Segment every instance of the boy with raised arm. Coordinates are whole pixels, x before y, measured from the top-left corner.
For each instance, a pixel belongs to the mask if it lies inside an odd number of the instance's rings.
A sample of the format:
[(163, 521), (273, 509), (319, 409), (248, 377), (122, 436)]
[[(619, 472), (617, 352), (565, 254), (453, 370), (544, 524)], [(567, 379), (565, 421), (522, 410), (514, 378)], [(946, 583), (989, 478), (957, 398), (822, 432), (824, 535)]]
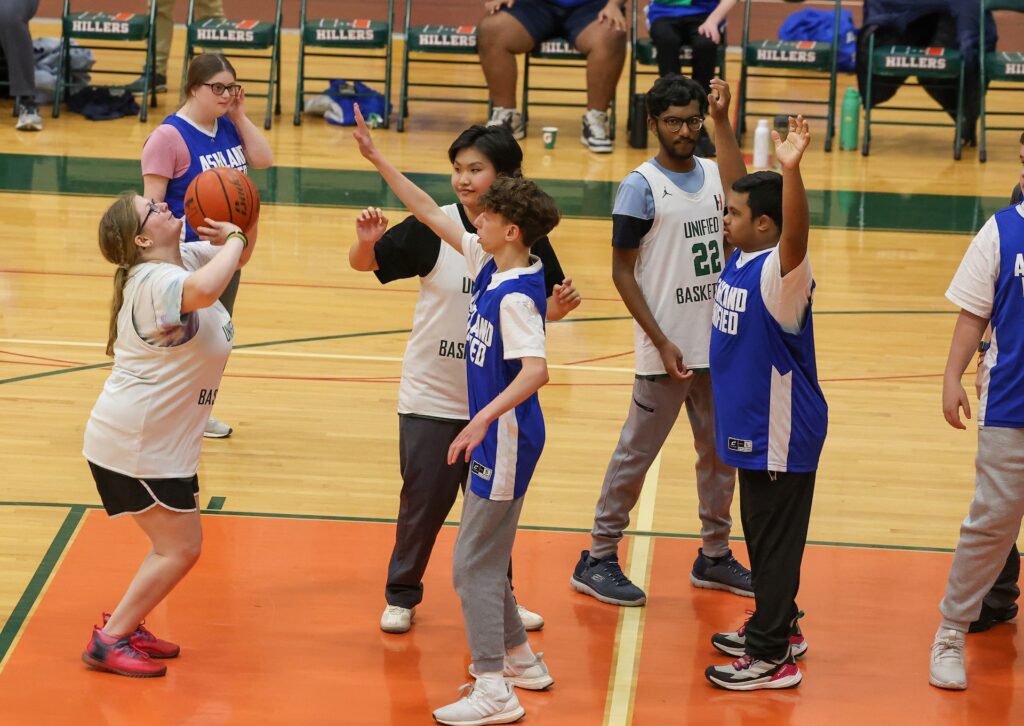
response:
[(473, 661), (469, 673), (478, 680), (463, 698), (433, 712), (436, 722), (457, 726), (514, 722), (525, 713), (511, 686), (540, 690), (554, 683), (540, 655), (532, 652), (507, 579), (507, 570), (524, 496), (544, 445), (545, 429), (537, 391), (548, 381), (544, 325), (546, 298), (542, 265), (530, 252), (530, 246), (556, 226), (560, 216), (553, 200), (531, 181), (521, 178), (498, 178), (480, 199), (481, 213), (474, 223), (480, 234), (469, 233), (382, 156), (373, 143), (368, 129), (357, 109), (357, 129), (353, 134), (363, 156), (373, 163), (399, 199), (422, 222), (463, 255), (475, 284), (469, 311), (466, 354), (470, 422), (451, 444), (448, 454), (449, 465), (463, 454), (471, 466), (460, 528), (453, 557), (453, 580), (461, 601)]

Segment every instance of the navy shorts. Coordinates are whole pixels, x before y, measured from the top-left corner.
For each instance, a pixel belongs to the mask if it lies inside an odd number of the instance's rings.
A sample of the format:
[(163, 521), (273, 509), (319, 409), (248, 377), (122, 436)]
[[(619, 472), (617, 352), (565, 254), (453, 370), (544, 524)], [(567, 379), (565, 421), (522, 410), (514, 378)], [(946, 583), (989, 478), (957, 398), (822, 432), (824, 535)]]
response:
[(195, 512), (198, 507), (199, 484), (197, 474), (187, 478), (151, 478), (141, 479), (125, 475), (88, 462), (105, 510), (110, 517), (115, 517), (125, 514), (139, 514), (158, 505), (175, 512)]
[(516, 0), (511, 8), (502, 8), (502, 12), (508, 12), (523, 25), (537, 44), (552, 38), (564, 38), (574, 45), (579, 34), (588, 26), (595, 21), (606, 4), (606, 0), (595, 0), (573, 7), (560, 6), (551, 0)]

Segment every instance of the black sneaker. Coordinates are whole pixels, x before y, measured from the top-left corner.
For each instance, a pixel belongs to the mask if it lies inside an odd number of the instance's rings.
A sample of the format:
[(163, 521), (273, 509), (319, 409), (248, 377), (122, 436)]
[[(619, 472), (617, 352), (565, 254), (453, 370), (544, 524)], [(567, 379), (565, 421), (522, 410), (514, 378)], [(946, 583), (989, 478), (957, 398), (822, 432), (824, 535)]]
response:
[(796, 687), (803, 678), (791, 655), (780, 661), (761, 660), (745, 655), (726, 666), (708, 667), (704, 673), (709, 682), (718, 687), (730, 690), (786, 689)]
[(714, 158), (717, 154), (716, 146), (711, 139), (706, 127), (702, 127), (694, 152), (696, 156), (704, 158)]
[(625, 576), (620, 567), (617, 555), (601, 560), (591, 557), (589, 551), (583, 550), (569, 584), (577, 591), (591, 596), (602, 602), (623, 606), (643, 606), (646, 602), (646, 594)]
[[(156, 93), (166, 93), (168, 90), (166, 75), (157, 73), (153, 75), (151, 82), (151, 86)], [(129, 92), (136, 93), (142, 93), (144, 89), (145, 77), (140, 75), (139, 77), (125, 87)]]
[(704, 555), (700, 547), (690, 575), (691, 584), (697, 587), (711, 589), (728, 591), (746, 597), (753, 597), (751, 572), (737, 561), (729, 550), (723, 557), (713, 558)]
[(1007, 607), (999, 609), (991, 608), (983, 604), (979, 619), (970, 624), (968, 632), (973, 633), (984, 632), (992, 628), (994, 625), (1011, 621), (1018, 615), (1018, 605), (1014, 603)]

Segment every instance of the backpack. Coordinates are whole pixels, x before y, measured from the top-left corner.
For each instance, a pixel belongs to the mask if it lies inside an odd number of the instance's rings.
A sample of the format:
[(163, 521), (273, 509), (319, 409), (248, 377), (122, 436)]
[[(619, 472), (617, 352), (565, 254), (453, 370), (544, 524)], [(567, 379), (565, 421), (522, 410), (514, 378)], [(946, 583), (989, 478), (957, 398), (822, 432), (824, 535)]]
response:
[(383, 94), (358, 80), (351, 82), (345, 80), (335, 79), (330, 82), (330, 86), (324, 93), (342, 110), (339, 119), (336, 113), (326, 115), (328, 122), (335, 125), (350, 126), (355, 125), (354, 106), (358, 102), (361, 111), (369, 126), (374, 127), (381, 125), (390, 113), (390, 104)]
[[(829, 43), (832, 41), (834, 14), (833, 10), (820, 10), (808, 8), (790, 14), (779, 28), (778, 35), (779, 40), (790, 41), (817, 41)], [(851, 11), (843, 8), (840, 13), (838, 58), (837, 65), (839, 71), (854, 71), (856, 66), (856, 50), (857, 32)]]

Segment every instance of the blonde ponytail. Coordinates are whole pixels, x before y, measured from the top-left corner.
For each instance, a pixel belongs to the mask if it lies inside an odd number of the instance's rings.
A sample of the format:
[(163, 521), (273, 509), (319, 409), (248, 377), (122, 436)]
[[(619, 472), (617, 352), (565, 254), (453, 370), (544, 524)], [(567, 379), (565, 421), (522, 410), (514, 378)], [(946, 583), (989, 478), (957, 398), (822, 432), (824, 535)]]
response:
[(114, 355), (113, 348), (117, 338), (117, 319), (124, 300), (124, 290), (130, 268), (139, 260), (140, 249), (134, 242), (140, 221), (135, 206), (135, 199), (137, 195), (133, 192), (123, 192), (104, 214), (99, 223), (99, 246), (104, 258), (117, 266), (114, 278), (114, 287), (112, 299), (106, 352), (109, 357)]

